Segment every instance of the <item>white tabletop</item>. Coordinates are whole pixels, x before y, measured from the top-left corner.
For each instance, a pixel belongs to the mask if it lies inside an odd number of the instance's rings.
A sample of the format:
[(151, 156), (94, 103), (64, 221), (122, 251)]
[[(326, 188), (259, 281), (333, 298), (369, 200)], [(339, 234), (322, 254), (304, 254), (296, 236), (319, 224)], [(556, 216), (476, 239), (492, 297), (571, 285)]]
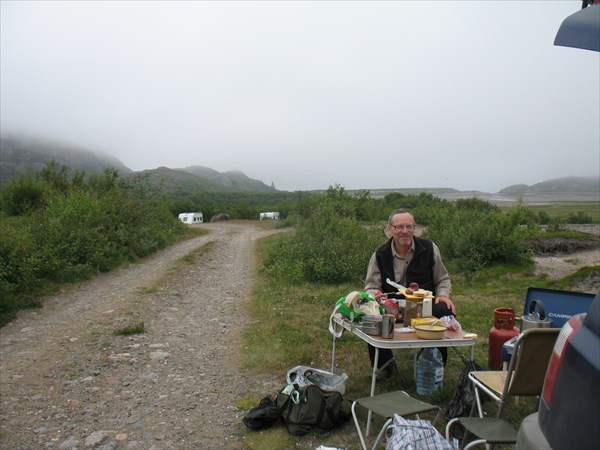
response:
[(400, 332), (402, 324), (396, 324), (393, 338), (384, 338), (380, 336), (375, 336), (364, 333), (361, 329), (359, 325), (346, 319), (338, 313), (333, 318), (334, 322), (356, 335), (368, 343), (378, 348), (392, 349), (413, 348), (438, 347), (448, 347), (471, 346), (475, 345), (475, 339), (471, 338), (464, 338), (466, 332), (462, 330), (458, 331), (453, 331), (447, 330), (442, 339), (421, 339), (417, 337), (415, 332)]

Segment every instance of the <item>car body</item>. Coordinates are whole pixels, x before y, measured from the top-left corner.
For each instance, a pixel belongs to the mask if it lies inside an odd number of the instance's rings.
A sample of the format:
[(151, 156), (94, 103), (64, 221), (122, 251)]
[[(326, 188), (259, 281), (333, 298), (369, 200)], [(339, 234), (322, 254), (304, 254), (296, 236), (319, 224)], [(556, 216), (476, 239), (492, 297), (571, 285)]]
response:
[(527, 417), (520, 425), (516, 446), (519, 450), (532, 449), (538, 450), (547, 449), (598, 449), (600, 442), (600, 290), (595, 297), (587, 314), (579, 314), (572, 317), (562, 328), (557, 340), (548, 366), (538, 412)]

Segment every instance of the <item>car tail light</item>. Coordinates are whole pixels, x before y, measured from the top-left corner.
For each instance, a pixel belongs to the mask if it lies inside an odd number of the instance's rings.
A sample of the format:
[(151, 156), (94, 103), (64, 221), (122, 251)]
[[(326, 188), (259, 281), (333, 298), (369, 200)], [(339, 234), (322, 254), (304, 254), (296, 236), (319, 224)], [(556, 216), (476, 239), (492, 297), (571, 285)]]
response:
[(557, 338), (549, 363), (545, 379), (542, 393), (544, 400), (548, 406), (551, 404), (552, 396), (559, 371), (568, 343), (574, 334), (581, 328), (583, 317), (582, 315), (578, 315), (571, 318), (562, 328), (560, 333)]

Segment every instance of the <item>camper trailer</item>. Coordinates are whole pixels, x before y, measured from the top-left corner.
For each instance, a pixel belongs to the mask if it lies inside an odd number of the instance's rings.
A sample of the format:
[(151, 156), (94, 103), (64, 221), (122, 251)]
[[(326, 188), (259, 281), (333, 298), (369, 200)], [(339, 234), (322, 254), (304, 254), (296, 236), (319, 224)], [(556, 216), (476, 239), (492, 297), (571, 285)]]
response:
[(279, 212), (262, 212), (259, 217), (261, 221), (265, 219), (277, 220), (281, 219), (280, 218)]
[(179, 221), (180, 219), (183, 223), (190, 224), (198, 224), (203, 223), (203, 214), (200, 212), (194, 212), (192, 213), (183, 213), (179, 214)]

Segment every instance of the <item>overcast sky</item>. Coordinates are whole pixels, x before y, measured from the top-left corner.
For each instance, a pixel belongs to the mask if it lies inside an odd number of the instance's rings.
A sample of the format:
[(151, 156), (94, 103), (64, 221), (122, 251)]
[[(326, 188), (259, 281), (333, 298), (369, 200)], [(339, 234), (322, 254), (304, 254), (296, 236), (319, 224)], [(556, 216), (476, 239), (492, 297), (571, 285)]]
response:
[(552, 45), (562, 20), (581, 9), (581, 1), (273, 1), (151, 1), (1, 1), (0, 119), (2, 133), (24, 132), (31, 136), (52, 139), (115, 156), (133, 170), (200, 165), (220, 171), (239, 170), (281, 190), (324, 189), (337, 183), (348, 189), (439, 187), (495, 192), (514, 183), (530, 184), (570, 175), (600, 175), (600, 53)]

